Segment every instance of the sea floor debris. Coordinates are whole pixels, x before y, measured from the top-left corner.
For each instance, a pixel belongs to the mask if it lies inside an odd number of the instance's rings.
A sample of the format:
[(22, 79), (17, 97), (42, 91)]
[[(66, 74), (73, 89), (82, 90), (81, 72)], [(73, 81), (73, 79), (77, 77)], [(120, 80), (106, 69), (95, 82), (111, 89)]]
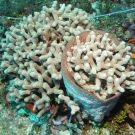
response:
[[(78, 135), (74, 130), (66, 125), (66, 123), (71, 125), (74, 123), (68, 123), (67, 121), (60, 125), (56, 126), (54, 125), (52, 121), (48, 120), (47, 122), (42, 125), (37, 125), (39, 131), (36, 131), (34, 124), (26, 117), (17, 115), (17, 113), (13, 110), (7, 106), (5, 107), (4, 108), (1, 104), (0, 106), (0, 134), (3, 135)], [(109, 128), (101, 127), (103, 126), (98, 126), (96, 123), (89, 121), (89, 123), (84, 122), (84, 127), (82, 128), (75, 123), (73, 124), (75, 125), (82, 130), (82, 131), (81, 135), (112, 135), (114, 134), (111, 134), (111, 130)], [(132, 127), (127, 123), (128, 132), (123, 132), (123, 134), (122, 135), (135, 135), (135, 129)], [(121, 134), (118, 133), (118, 135), (121, 135)], [(60, 116), (59, 119), (61, 118)]]

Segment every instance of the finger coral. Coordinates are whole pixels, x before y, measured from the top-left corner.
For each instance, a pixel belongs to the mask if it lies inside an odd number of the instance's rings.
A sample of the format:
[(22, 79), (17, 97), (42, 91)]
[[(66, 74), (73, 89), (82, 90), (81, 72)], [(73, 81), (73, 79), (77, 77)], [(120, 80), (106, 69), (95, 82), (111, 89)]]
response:
[(133, 71), (134, 67), (132, 67), (133, 64), (131, 59), (131, 54), (132, 53), (128, 52), (131, 48), (130, 46), (126, 46), (124, 41), (123, 43), (123, 41), (117, 44), (110, 38), (108, 33), (95, 33), (94, 31), (90, 31), (86, 38), (86, 42), (84, 44), (84, 41), (80, 41), (80, 37), (78, 35), (76, 38), (76, 42), (73, 47), (72, 45), (72, 50), (67, 52), (68, 57), (67, 58), (68, 70), (72, 73), (73, 77), (77, 84), (87, 91), (91, 91), (95, 93), (98, 97), (104, 100), (112, 94), (116, 94), (119, 92), (125, 92), (124, 88), (135, 90), (134, 83), (135, 77), (134, 79), (135, 72)]
[[(60, 64), (61, 64), (62, 53), (64, 49), (67, 42), (75, 35), (79, 34), (83, 31), (90, 29), (92, 29), (91, 23), (89, 21), (88, 16), (86, 12), (76, 8), (72, 10), (72, 6), (70, 5), (65, 6), (65, 4), (57, 5), (57, 1), (54, 1), (52, 7), (48, 8), (44, 6), (42, 12), (35, 12), (34, 15), (30, 15), (27, 17), (23, 17), (23, 21), (16, 25), (11, 27), (6, 33), (6, 38), (3, 38), (1, 48), (3, 52), (2, 58), (2, 62), (0, 65), (2, 69), (3, 67), (4, 72), (10, 79), (8, 87), (9, 91), (7, 95), (7, 100), (10, 101), (12, 100), (18, 103), (22, 102), (27, 105), (30, 103), (33, 103), (35, 109), (39, 110), (37, 116), (40, 117), (50, 108), (51, 95), (54, 94), (57, 96), (65, 93), (61, 87), (62, 76), (60, 72), (61, 68)], [(20, 104), (18, 108), (22, 106), (20, 106)], [(72, 105), (72, 109), (74, 105)]]

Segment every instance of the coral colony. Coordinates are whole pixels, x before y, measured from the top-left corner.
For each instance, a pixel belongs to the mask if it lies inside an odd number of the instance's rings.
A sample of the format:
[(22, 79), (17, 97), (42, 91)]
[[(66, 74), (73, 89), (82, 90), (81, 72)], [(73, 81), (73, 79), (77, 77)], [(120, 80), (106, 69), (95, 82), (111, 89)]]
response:
[[(43, 7), (42, 12), (35, 12), (33, 16), (23, 17), (23, 21), (16, 25), (10, 27), (10, 30), (6, 32), (6, 38), (3, 38), (1, 47), (3, 51), (1, 66), (9, 79), (8, 88), (8, 92), (6, 97), (8, 101), (18, 103), (17, 109), (26, 106), (33, 106), (32, 110), (36, 112), (38, 117), (41, 117), (44, 113), (50, 109), (51, 101), (55, 98), (57, 103), (64, 101), (71, 110), (71, 115), (73, 115), (79, 111), (84, 112), (87, 116), (87, 117), (99, 122), (103, 120), (104, 116), (108, 114), (110, 110), (114, 107), (121, 93), (125, 91), (125, 88), (135, 90), (135, 74), (131, 59), (130, 60), (131, 54), (129, 53), (130, 47), (125, 45), (125, 42), (116, 42), (110, 37), (108, 33), (99, 33), (91, 30), (94, 28), (91, 25), (88, 14), (84, 11), (78, 8), (72, 9), (72, 5), (61, 4), (59, 10), (58, 8), (57, 1), (54, 1), (51, 8)], [(65, 66), (61, 73), (61, 62), (64, 56), (63, 52), (67, 43), (75, 36), (76, 43), (72, 46), (71, 51), (65, 52), (68, 59), (64, 61), (68, 64), (66, 68)], [(88, 30), (85, 42), (82, 42), (79, 34)], [(71, 75), (74, 81), (70, 82), (64, 73), (66, 69)], [(65, 83), (66, 91), (63, 87), (63, 81)], [(75, 84), (78, 88), (72, 88)], [(80, 87), (83, 91), (79, 91)]]
[[(68, 58), (69, 64), (68, 62), (69, 67), (68, 67), (71, 72), (74, 70), (75, 71), (74, 76), (74, 78), (78, 85), (79, 85), (84, 89), (88, 90), (89, 91), (94, 90), (95, 94), (104, 101), (110, 94), (117, 94), (117, 91), (122, 92), (124, 92), (124, 87), (120, 86), (123, 82), (123, 85), (124, 83), (126, 88), (134, 89), (134, 82), (129, 80), (134, 76), (134, 71), (128, 72), (134, 68), (130, 66), (133, 63), (130, 59), (130, 54), (128, 51), (132, 48), (129, 46), (125, 46), (125, 42), (122, 42), (118, 44), (115, 44), (108, 36), (108, 32), (103, 35), (95, 34), (92, 30), (89, 35), (86, 38), (86, 42), (84, 43), (80, 41), (79, 36), (76, 37), (76, 43), (72, 48), (72, 54), (71, 52), (67, 52)], [(86, 83), (90, 81), (91, 75), (95, 80), (94, 85), (90, 83), (88, 84)], [(105, 88), (101, 87), (101, 81), (102, 79), (106, 83)], [(98, 91), (101, 90), (102, 95), (99, 95), (97, 91)]]
[[(55, 1), (51, 8), (43, 7), (43, 10), (40, 12), (35, 12), (34, 16), (30, 15), (26, 18), (25, 16), (22, 21), (17, 25), (10, 27), (10, 31), (6, 31), (6, 38), (2, 40), (2, 48), (4, 52), (3, 55), (3, 60), (0, 67), (4, 68), (4, 74), (8, 75), (11, 78), (8, 87), (9, 91), (7, 95), (7, 100), (12, 101), (19, 102), (18, 108), (22, 107), (26, 105), (26, 103), (30, 102), (34, 103), (34, 108), (39, 110), (37, 116), (40, 117), (49, 109), (51, 100), (50, 95), (55, 94), (57, 98), (66, 102), (71, 109), (72, 114), (79, 110), (77, 104), (68, 97), (63, 95), (64, 91), (60, 87), (60, 83), (62, 80), (62, 76), (60, 72), (61, 64), (62, 53), (68, 41), (74, 36), (76, 30), (76, 36), (83, 31), (91, 29), (91, 23), (89, 22), (87, 13), (79, 9), (71, 10), (71, 5), (65, 6), (65, 4), (60, 5), (60, 9), (56, 11), (57, 7), (57, 2)], [(84, 16), (81, 19), (80, 16)]]

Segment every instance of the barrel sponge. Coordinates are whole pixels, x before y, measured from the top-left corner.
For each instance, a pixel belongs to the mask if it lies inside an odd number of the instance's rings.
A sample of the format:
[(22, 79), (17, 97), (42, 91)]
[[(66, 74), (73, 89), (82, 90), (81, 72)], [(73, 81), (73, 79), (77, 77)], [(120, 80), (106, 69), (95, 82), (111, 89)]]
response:
[(9, 100), (14, 99), (14, 101), (19, 103), (22, 102), (25, 104), (29, 102), (33, 102), (35, 108), (39, 110), (38, 117), (42, 116), (48, 108), (49, 110), (51, 100), (50, 95), (54, 93), (57, 97), (60, 94), (64, 94), (64, 90), (61, 87), (62, 76), (60, 72), (61, 68), (61, 60), (63, 51), (68, 41), (75, 35), (80, 33), (85, 30), (92, 29), (92, 26), (88, 18), (89, 18), (86, 12), (81, 10), (77, 8), (73, 9), (71, 5), (60, 4), (60, 6), (57, 5), (57, 1), (54, 1), (52, 7), (50, 8), (44, 6), (41, 12), (35, 12), (34, 15), (30, 15), (27, 17), (23, 17), (23, 21), (22, 21), (14, 26), (11, 26), (9, 30), (5, 32), (6, 38), (2, 38), (1, 48), (3, 51), (2, 61), (0, 65), (3, 69), (5, 74), (10, 78), (9, 81), (10, 82), (8, 86), (9, 90), (7, 98)]

